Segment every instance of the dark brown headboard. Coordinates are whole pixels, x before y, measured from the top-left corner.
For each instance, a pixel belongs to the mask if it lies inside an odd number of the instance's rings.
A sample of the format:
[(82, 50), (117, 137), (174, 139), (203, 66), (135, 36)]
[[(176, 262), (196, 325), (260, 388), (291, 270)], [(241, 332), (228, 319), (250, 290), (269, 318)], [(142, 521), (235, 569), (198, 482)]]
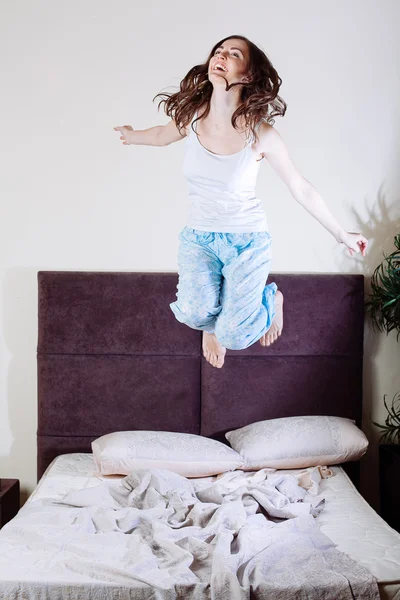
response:
[[(351, 418), (361, 427), (364, 302), (363, 275), (318, 274), (270, 274), (285, 296), (284, 330), (281, 338), (270, 347), (263, 347), (258, 343), (242, 351), (228, 350), (223, 368), (214, 368), (202, 357), (201, 332), (178, 323), (168, 305), (176, 299), (177, 273), (39, 271), (38, 276), (38, 480), (56, 455), (73, 452), (91, 452), (91, 440), (111, 431), (134, 429), (164, 430), (196, 433), (226, 441), (223, 436), (226, 431), (258, 420), (295, 415), (333, 415)], [(344, 465), (355, 484), (359, 484), (359, 462)]]

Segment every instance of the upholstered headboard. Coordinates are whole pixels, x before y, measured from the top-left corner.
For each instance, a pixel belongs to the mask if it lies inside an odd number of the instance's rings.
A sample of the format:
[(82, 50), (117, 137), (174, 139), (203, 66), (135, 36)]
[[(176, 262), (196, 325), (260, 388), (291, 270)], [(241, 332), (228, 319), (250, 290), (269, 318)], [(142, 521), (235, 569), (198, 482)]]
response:
[[(295, 415), (333, 415), (351, 418), (361, 428), (364, 298), (363, 275), (317, 274), (271, 274), (270, 279), (275, 281), (285, 296), (284, 330), (282, 336), (271, 347), (262, 347), (258, 342), (245, 350), (227, 352), (223, 369), (213, 368), (202, 355), (202, 333), (177, 322), (168, 305), (176, 299), (177, 273), (39, 271), (38, 276), (38, 479), (56, 455), (73, 452), (91, 452), (91, 440), (112, 431), (134, 429), (181, 431), (213, 437), (227, 443), (223, 436), (226, 431), (260, 420)], [(345, 468), (357, 487), (359, 482), (359, 463), (346, 463)]]

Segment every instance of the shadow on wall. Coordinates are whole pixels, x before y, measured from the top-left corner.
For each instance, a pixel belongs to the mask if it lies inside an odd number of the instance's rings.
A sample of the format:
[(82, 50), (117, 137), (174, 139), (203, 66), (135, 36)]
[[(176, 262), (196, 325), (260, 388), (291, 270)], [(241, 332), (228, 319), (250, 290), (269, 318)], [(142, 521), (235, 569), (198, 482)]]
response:
[(3, 311), (2, 326), (6, 347), (11, 356), (6, 379), (6, 407), (2, 410), (9, 411), (1, 416), (4, 428), (10, 429), (13, 440), (7, 453), (0, 456), (0, 474), (4, 477), (21, 479), (21, 506), (24, 504), (31, 491), (22, 483), (27, 480), (32, 480), (32, 490), (36, 480), (36, 438), (37, 416), (37, 369), (36, 365), (37, 335), (37, 268), (8, 268), (3, 281)]
[[(380, 509), (379, 496), (379, 446), (380, 430), (370, 422), (370, 415), (374, 421), (383, 422), (386, 415), (383, 403), (383, 394), (387, 393), (390, 398), (395, 392), (394, 374), (397, 373), (400, 360), (400, 343), (397, 345), (395, 332), (391, 332), (389, 336), (373, 328), (370, 316), (366, 312), (365, 319), (363, 393), (363, 409), (362, 428), (370, 443), (367, 453), (361, 460), (361, 493), (378, 513)], [(394, 235), (400, 232), (400, 201), (388, 203), (382, 184), (379, 191), (377, 201), (370, 206), (365, 202), (366, 216), (365, 221), (356, 209), (352, 208), (353, 218), (356, 225), (356, 231), (361, 233), (368, 239), (369, 243), (366, 255), (342, 256), (337, 258), (338, 268), (344, 272), (357, 273), (365, 275), (365, 297), (371, 293), (371, 275), (384, 258), (394, 250)], [(380, 383), (383, 379), (385, 387), (383, 391)]]

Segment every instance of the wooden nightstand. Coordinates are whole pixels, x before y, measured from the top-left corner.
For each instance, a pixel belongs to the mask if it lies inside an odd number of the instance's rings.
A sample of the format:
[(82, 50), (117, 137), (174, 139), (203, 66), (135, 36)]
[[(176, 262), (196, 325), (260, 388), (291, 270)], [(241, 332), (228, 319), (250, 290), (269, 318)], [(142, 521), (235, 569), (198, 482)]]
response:
[(18, 479), (4, 479), (0, 479), (0, 528), (2, 527), (16, 515), (20, 507), (20, 484)]
[(380, 515), (392, 528), (400, 532), (400, 444), (381, 444), (379, 447), (379, 470), (380, 492)]

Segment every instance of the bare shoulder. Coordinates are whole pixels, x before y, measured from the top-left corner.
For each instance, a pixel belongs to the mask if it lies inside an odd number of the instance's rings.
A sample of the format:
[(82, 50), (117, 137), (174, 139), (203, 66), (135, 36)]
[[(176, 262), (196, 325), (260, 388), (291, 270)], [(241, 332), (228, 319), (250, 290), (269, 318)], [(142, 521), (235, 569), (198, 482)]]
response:
[(159, 137), (160, 145), (165, 146), (183, 139), (188, 135), (188, 126), (181, 128), (180, 132), (178, 128), (176, 123), (174, 119), (171, 119), (167, 124), (163, 126)]
[(263, 120), (258, 130), (258, 146), (260, 153), (265, 156), (269, 153), (277, 151), (283, 143), (282, 137), (276, 129), (270, 124)]

